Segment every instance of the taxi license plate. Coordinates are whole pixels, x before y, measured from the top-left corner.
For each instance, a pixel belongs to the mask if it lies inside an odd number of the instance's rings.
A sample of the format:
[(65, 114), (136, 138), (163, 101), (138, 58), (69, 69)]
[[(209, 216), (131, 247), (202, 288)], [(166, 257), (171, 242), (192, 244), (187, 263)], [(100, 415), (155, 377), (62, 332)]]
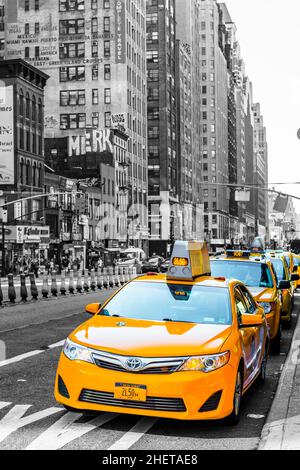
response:
[(119, 399), (131, 401), (137, 401), (146, 402), (147, 398), (147, 390), (146, 386), (140, 385), (136, 385), (120, 383), (116, 383), (115, 385), (114, 392), (114, 397), (115, 399)]

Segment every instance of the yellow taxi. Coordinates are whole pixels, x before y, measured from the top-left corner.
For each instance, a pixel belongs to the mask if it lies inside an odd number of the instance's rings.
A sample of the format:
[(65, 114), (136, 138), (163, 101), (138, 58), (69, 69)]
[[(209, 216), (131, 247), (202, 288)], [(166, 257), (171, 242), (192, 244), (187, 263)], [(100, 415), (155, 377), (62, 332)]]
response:
[(293, 271), (294, 273), (299, 275), (299, 279), (296, 283), (296, 288), (298, 289), (300, 286), (300, 256), (295, 254), (293, 254), (293, 261), (294, 267)]
[[(271, 262), (275, 272), (279, 289), (281, 294), (281, 319), (282, 323), (288, 327), (291, 324), (293, 307), (293, 292), (292, 281), (296, 281), (298, 279), (298, 275), (291, 275), (286, 261), (286, 257), (279, 253), (273, 253), (271, 252), (267, 254), (267, 257)], [(284, 284), (286, 284), (284, 289)]]
[[(211, 272), (213, 276), (224, 276), (229, 279), (238, 279), (246, 285), (255, 299), (264, 309), (269, 329), (269, 332), (272, 343), (272, 350), (278, 354), (280, 350), (282, 328), (281, 327), (281, 301), (275, 274), (271, 263), (262, 252), (258, 253), (254, 253), (250, 251), (243, 251), (227, 250), (226, 256), (222, 259), (217, 259), (211, 260)], [(280, 288), (286, 288), (288, 284), (281, 284)]]
[(216, 420), (226, 418), (233, 424), (239, 421), (241, 397), (257, 378), (264, 382), (268, 355), (269, 338), (264, 309), (258, 305), (247, 288), (239, 280), (227, 280), (223, 277), (214, 278), (210, 276), (210, 264), (206, 244), (195, 242), (176, 242), (167, 274), (147, 273), (128, 283), (109, 298), (103, 305), (95, 304), (87, 306), (87, 312), (93, 314), (92, 318), (72, 332), (66, 341), (59, 361), (55, 383), (55, 399), (69, 410), (115, 412), (187, 420)]

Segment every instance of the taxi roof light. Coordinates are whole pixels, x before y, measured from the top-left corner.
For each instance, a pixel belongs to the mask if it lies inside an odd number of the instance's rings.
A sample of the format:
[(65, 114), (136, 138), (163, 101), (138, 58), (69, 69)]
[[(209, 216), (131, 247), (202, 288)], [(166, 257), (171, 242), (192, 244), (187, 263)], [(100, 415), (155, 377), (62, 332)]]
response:
[(191, 281), (195, 278), (201, 276), (210, 275), (211, 271), (208, 248), (206, 242), (188, 241), (176, 241), (172, 252), (171, 261), (166, 278), (181, 280), (189, 280)]

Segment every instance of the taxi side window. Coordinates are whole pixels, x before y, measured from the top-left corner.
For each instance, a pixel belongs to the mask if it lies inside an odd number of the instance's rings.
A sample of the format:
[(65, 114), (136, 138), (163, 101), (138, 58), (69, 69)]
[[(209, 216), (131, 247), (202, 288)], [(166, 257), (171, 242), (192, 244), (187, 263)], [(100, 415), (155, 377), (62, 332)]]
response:
[(247, 306), (244, 298), (241, 292), (238, 288), (235, 288), (235, 303), (238, 320), (238, 323), (241, 324), (242, 322), (242, 315), (246, 314), (247, 312)]
[(239, 288), (244, 298), (247, 305), (247, 313), (250, 314), (255, 314), (257, 308), (251, 296), (245, 287), (241, 286)]

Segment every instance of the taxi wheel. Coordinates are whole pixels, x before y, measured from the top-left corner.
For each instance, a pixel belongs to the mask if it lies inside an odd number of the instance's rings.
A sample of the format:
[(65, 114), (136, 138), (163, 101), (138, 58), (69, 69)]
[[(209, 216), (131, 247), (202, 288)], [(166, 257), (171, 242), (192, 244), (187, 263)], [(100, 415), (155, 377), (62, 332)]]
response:
[(272, 352), (275, 354), (280, 354), (281, 344), (282, 327), (280, 323), (280, 325), (277, 334), (272, 341)]
[(239, 423), (240, 417), (241, 404), (242, 394), (243, 385), (242, 374), (241, 365), (240, 367), (237, 374), (235, 388), (233, 400), (233, 410), (231, 414), (226, 418), (226, 421), (228, 425), (236, 425)]

